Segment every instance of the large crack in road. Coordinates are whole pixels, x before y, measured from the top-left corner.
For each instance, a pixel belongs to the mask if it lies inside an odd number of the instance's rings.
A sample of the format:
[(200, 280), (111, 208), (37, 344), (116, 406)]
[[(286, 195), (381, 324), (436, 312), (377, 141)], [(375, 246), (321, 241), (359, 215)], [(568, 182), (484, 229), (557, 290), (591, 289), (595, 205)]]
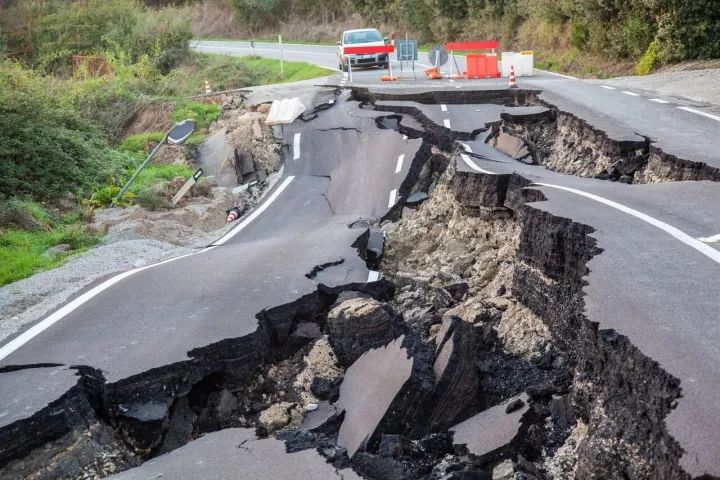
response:
[[(356, 88), (352, 93), (339, 91), (305, 118), (309, 129), (284, 131), (286, 139), (301, 131), (306, 139), (302, 150), (322, 158), (306, 163), (286, 162), (288, 174), (312, 176), (335, 224), (350, 232), (342, 235), (317, 220), (318, 238), (331, 236), (348, 250), (312, 256), (325, 259), (296, 273), (314, 285), (294, 300), (258, 312), (253, 333), (219, 340), (188, 351), (186, 359), (108, 381), (102, 368), (50, 361), (5, 366), (2, 370), (2, 405), (30, 405), (30, 416), (10, 407), (0, 418), (0, 478), (101, 478), (123, 471), (116, 478), (219, 478), (231, 471), (244, 478), (502, 479), (587, 478), (686, 478), (714, 472), (717, 447), (687, 442), (687, 428), (701, 430), (702, 425), (668, 426), (667, 417), (687, 400), (705, 399), (654, 354), (653, 345), (593, 318), (597, 284), (609, 281), (595, 276), (618, 251), (596, 227), (638, 228), (611, 218), (604, 225), (576, 203), (570, 213), (555, 193), (534, 185), (545, 174), (555, 181), (561, 176), (511, 159), (524, 146), (531, 161), (559, 171), (614, 180), (629, 176), (634, 182), (687, 179), (688, 164), (654, 152), (664, 171), (652, 168), (652, 146), (644, 140), (637, 145), (616, 141), (537, 100), (537, 92), (522, 90), (386, 94)], [(384, 165), (390, 145), (406, 148), (387, 168), (396, 172), (389, 204), (382, 198), (359, 208), (363, 194), (374, 193), (379, 179), (358, 173)], [(340, 284), (337, 271), (351, 271), (359, 263), (384, 275), (383, 280)], [(438, 104), (460, 105), (467, 124), (444, 119)], [(330, 152), (356, 152), (334, 164), (326, 157)], [(618, 183), (598, 182), (599, 189), (642, 188)], [(568, 185), (590, 185), (591, 179), (567, 177)], [(503, 156), (504, 134), (518, 141)], [(21, 387), (31, 377), (43, 390)], [(371, 144), (377, 147), (370, 156), (357, 153)], [(709, 167), (692, 168), (694, 172), (710, 172)], [(641, 285), (635, 293), (645, 302)]]

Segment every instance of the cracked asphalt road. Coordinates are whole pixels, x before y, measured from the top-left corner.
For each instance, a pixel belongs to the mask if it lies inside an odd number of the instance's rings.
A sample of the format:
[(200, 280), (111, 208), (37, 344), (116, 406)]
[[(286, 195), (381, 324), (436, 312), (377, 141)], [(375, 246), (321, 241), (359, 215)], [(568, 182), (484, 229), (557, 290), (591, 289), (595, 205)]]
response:
[[(86, 365), (101, 370), (108, 382), (117, 382), (157, 367), (188, 359), (188, 351), (225, 339), (241, 337), (255, 330), (259, 310), (293, 300), (310, 291), (320, 282), (331, 285), (367, 280), (368, 270), (350, 245), (362, 231), (347, 226), (359, 218), (381, 218), (398, 199), (397, 190), (410, 169), (410, 161), (420, 147), (420, 140), (406, 139), (394, 131), (376, 129), (374, 118), (388, 114), (361, 109), (343, 92), (334, 105), (309, 123), (298, 122), (283, 129), (284, 142), (290, 146), (285, 158), (285, 180), (276, 186), (280, 194), (270, 192), (262, 213), (223, 245), (135, 273), (92, 298), (13, 352), (0, 359), (0, 367), (37, 364)], [(593, 226), (603, 254), (592, 259), (586, 292), (588, 318), (628, 336), (635, 345), (680, 379), (684, 395), (667, 420), (668, 428), (685, 450), (683, 465), (690, 474), (720, 474), (720, 405), (720, 376), (714, 366), (720, 363), (720, 333), (717, 310), (719, 264), (665, 232), (624, 212), (575, 193), (543, 186), (547, 201), (532, 206)], [(518, 172), (537, 183), (555, 184), (610, 199), (675, 227), (693, 237), (710, 237), (720, 232), (720, 186), (706, 181), (633, 186), (563, 175), (513, 161), (475, 140), (467, 146), (490, 159), (458, 160), (459, 168), (477, 172), (477, 167), (495, 174)], [(659, 146), (684, 159), (720, 163), (716, 149), (720, 122), (685, 112), (653, 110), (674, 107), (665, 105), (635, 107), (635, 99), (608, 100), (574, 80), (542, 76), (526, 82), (547, 89), (543, 99), (554, 98), (599, 129), (607, 127), (612, 135), (631, 135), (622, 126), (639, 123), (633, 131), (660, 138)], [(62, 368), (49, 367), (0, 373), (0, 429), (31, 415), (74, 384)], [(472, 131), (478, 127), (466, 106), (418, 105), (433, 122), (455, 131)], [(312, 281), (305, 274), (340, 257), (346, 261), (320, 271)], [(33, 402), (26, 402), (30, 385), (45, 392)], [(302, 153), (296, 157), (292, 150), (298, 133)], [(682, 129), (666, 126), (670, 118), (685, 123)], [(593, 101), (569, 99), (577, 91)], [(205, 448), (195, 448), (202, 459)]]

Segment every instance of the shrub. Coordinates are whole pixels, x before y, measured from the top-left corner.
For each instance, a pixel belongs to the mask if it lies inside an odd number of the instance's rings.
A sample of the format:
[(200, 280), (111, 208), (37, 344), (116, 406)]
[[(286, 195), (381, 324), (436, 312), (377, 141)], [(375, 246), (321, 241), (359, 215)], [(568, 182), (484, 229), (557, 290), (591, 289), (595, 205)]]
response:
[(0, 161), (4, 170), (0, 178), (0, 197), (27, 196), (38, 199), (47, 199), (64, 196), (69, 192), (81, 195), (101, 184), (117, 179), (134, 160), (131, 156), (111, 149), (96, 126), (81, 116), (73, 105), (73, 97), (69, 95), (65, 84), (51, 78), (41, 77), (11, 62), (0, 63)]
[(94, 209), (101, 208), (105, 208), (110, 206), (127, 207), (131, 206), (135, 197), (134, 193), (129, 191), (124, 193), (121, 198), (114, 198), (121, 192), (121, 187), (110, 185), (95, 190), (89, 199), (86, 199), (82, 201), (83, 206)]
[(656, 65), (657, 61), (657, 42), (652, 41), (643, 55), (639, 61), (636, 67), (636, 73), (639, 75), (646, 75), (652, 72)]
[(587, 26), (580, 24), (574, 24), (571, 31), (570, 42), (572, 46), (579, 50), (584, 50), (587, 44), (590, 37), (590, 32)]

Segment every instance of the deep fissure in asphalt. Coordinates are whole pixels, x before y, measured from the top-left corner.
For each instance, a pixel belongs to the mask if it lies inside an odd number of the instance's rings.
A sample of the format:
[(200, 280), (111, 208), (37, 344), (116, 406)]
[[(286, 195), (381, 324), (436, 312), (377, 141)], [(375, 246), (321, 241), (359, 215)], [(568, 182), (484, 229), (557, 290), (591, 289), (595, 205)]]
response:
[[(48, 408), (0, 432), (0, 477), (101, 477), (142, 464), (146, 460), (174, 450), (207, 433), (234, 427), (255, 428), (258, 436), (276, 435), (290, 452), (313, 448), (339, 469), (350, 468), (370, 479), (590, 478), (687, 478), (678, 463), (682, 451), (667, 432), (663, 421), (680, 395), (679, 382), (613, 330), (600, 330), (585, 318), (582, 292), (589, 259), (600, 254), (589, 227), (527, 205), (545, 198), (519, 174), (483, 175), (457, 170), (458, 140), (470, 139), (437, 125), (415, 108), (380, 108), (392, 112), (377, 125), (423, 141), (398, 192), (401, 199), (382, 219), (368, 221), (354, 246), (371, 269), (381, 269), (387, 280), (331, 288), (323, 285), (296, 301), (259, 312), (257, 332), (190, 351), (189, 359), (108, 385), (96, 369), (78, 366), (79, 384)], [(487, 135), (491, 142), (506, 134), (521, 139), (528, 149), (527, 160), (559, 170), (584, 158), (585, 167), (574, 172), (614, 180), (640, 181), (653, 163), (652, 145), (614, 145), (600, 132), (588, 133), (587, 125), (552, 111), (531, 116), (503, 116), (500, 122), (472, 132)], [(410, 100), (422, 103), (494, 103), (528, 105), (538, 101), (533, 91), (431, 92), (418, 95), (379, 95), (358, 89), (353, 98), (371, 108), (376, 100)], [(665, 180), (685, 178), (683, 172), (711, 172), (666, 159), (656, 152), (656, 160), (668, 168), (652, 178)], [(359, 393), (380, 412), (375, 420), (356, 415), (363, 407), (352, 402)], [(411, 364), (389, 394), (385, 390), (405, 359)], [(409, 206), (403, 200), (420, 191), (430, 196), (421, 203)], [(313, 268), (308, 276), (340, 264), (341, 258)], [(408, 115), (424, 128), (402, 125)], [(313, 363), (319, 352), (331, 358)], [(375, 386), (374, 378), (389, 378)]]

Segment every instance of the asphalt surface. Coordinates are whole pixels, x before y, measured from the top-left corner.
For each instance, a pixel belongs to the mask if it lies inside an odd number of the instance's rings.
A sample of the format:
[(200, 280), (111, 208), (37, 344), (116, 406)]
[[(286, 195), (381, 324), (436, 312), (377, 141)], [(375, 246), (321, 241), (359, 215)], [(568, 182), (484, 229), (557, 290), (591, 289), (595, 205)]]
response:
[[(192, 255), (132, 273), (104, 289), (10, 352), (7, 343), (0, 346), (0, 366), (48, 364), (87, 365), (101, 370), (110, 384), (187, 358), (190, 350), (252, 333), (258, 325), (254, 315), (262, 309), (294, 300), (321, 282), (332, 285), (366, 280), (369, 272), (350, 245), (362, 231), (347, 227), (355, 219), (380, 217), (398, 200), (397, 191), (421, 143), (375, 127), (376, 112), (361, 109), (343, 93), (314, 120), (285, 126), (282, 133), (286, 147), (284, 176), (256, 210), (239, 223), (235, 235)], [(720, 329), (717, 310), (720, 268), (718, 246), (695, 240), (720, 234), (720, 186), (705, 181), (633, 186), (557, 174), (512, 160), (479, 141), (467, 142), (468, 150), (485, 157), (457, 156), (457, 167), (482, 174), (518, 172), (538, 183), (549, 200), (532, 206), (595, 227), (593, 235), (604, 252), (591, 260), (585, 299), (588, 318), (629, 337), (633, 344), (681, 380), (684, 395), (666, 422), (671, 433), (686, 451), (682, 465), (692, 474), (720, 474), (720, 372)], [(520, 80), (526, 87), (543, 89), (543, 97), (620, 139), (637, 134), (651, 136), (667, 152), (689, 160), (718, 164), (719, 121), (638, 96), (632, 96), (575, 79), (542, 75)], [(31, 415), (75, 384), (74, 372), (59, 366), (0, 373), (0, 428)], [(251, 437), (245, 431), (226, 431), (204, 437), (121, 478), (146, 478), (148, 473), (173, 472), (186, 463), (191, 470), (217, 454), (220, 445)], [(417, 105), (432, 121), (456, 131), (473, 131), (501, 113), (496, 106)], [(332, 47), (287, 46), (285, 59), (313, 61), (324, 66), (333, 61)], [(391, 89), (446, 88), (452, 90), (498, 86), (502, 81), (423, 83), (383, 86)], [(225, 478), (239, 460), (229, 453), (210, 470), (197, 471), (200, 478)], [(231, 54), (248, 54), (249, 47), (202, 42), (196, 49)], [(323, 271), (314, 281), (304, 276), (316, 265), (344, 258), (344, 263)], [(354, 80), (378, 87), (377, 71), (357, 72)], [(317, 81), (324, 84), (352, 84), (339, 75)], [(262, 51), (259, 43), (256, 54), (274, 56), (272, 48)], [(326, 91), (315, 97), (325, 102), (329, 95)]]

